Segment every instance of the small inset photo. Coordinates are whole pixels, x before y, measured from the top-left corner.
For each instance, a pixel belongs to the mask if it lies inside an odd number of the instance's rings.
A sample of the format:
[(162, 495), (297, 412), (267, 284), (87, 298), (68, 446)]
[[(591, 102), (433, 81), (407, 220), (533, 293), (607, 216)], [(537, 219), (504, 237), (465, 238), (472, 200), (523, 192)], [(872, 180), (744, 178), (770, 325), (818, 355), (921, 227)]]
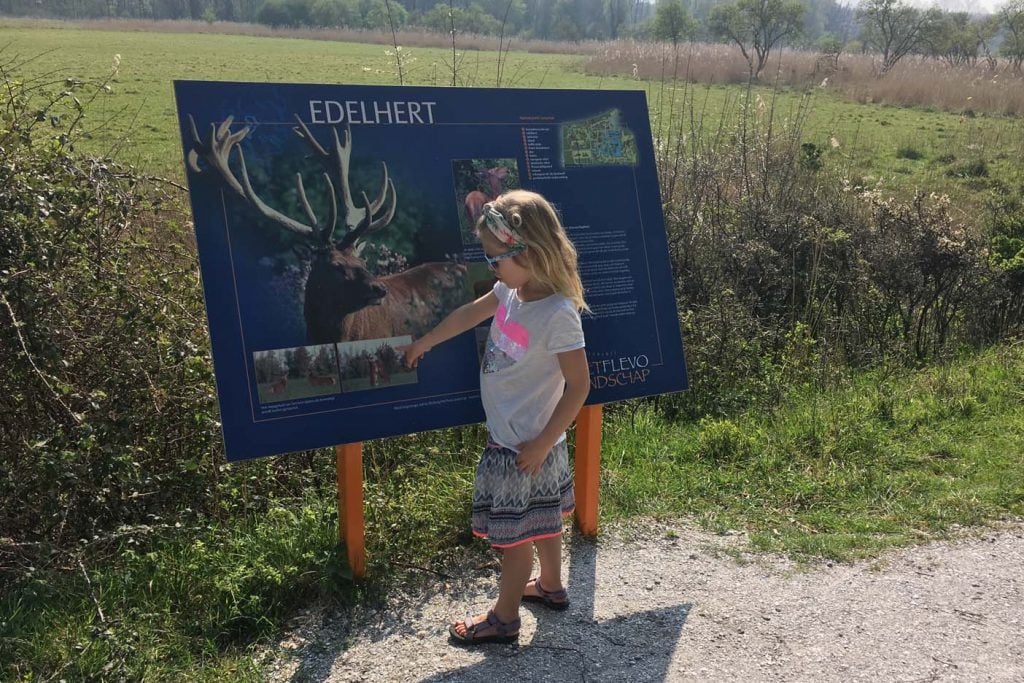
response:
[(494, 271), (490, 269), (486, 263), (480, 262), (470, 262), (466, 264), (467, 268), (467, 276), (466, 281), (469, 294), (473, 301), (489, 293), (493, 288), (497, 280)]
[(260, 403), (272, 403), (340, 393), (340, 388), (336, 352), (333, 344), (325, 344), (259, 351), (253, 354)]
[(406, 367), (404, 360), (404, 353), (399, 349), (412, 343), (412, 337), (407, 335), (398, 337), (338, 343), (337, 350), (340, 364), (341, 388), (343, 392), (359, 391), (414, 383), (418, 381), (417, 370)]
[(474, 232), (474, 227), (484, 205), (506, 191), (520, 187), (518, 167), (516, 158), (489, 158), (481, 159), (452, 160), (452, 165), (458, 216), (463, 245), (477, 242)]

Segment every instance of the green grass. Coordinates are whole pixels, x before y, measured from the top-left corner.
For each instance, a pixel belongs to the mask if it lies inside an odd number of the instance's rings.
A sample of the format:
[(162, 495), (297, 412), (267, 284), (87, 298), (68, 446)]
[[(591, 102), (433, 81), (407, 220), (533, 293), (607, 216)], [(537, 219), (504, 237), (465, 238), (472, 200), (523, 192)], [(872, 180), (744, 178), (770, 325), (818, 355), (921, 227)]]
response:
[[(110, 84), (112, 90), (88, 106), (88, 124), (93, 128), (92, 139), (81, 141), (83, 148), (102, 153), (116, 148), (119, 157), (159, 175), (181, 179), (183, 166), (173, 98), (172, 79), (192, 79), (365, 84), (398, 84), (397, 66), (388, 46), (260, 37), (28, 28), (0, 23), (0, 41), (6, 56), (33, 57), (16, 75), (102, 79), (110, 74), (115, 53), (121, 56), (119, 72)], [(1020, 190), (1024, 182), (1024, 120), (982, 116), (973, 118), (921, 109), (854, 103), (817, 90), (803, 138), (824, 150), (824, 163), (843, 169), (856, 181), (908, 193), (918, 189), (958, 196), (977, 206), (984, 200), (979, 191)], [(502, 84), (517, 87), (643, 89), (647, 91), (655, 134), (666, 138), (681, 126), (688, 131), (691, 112), (703, 120), (704, 130), (715, 131), (726, 109), (735, 107), (745, 90), (735, 86), (695, 86), (583, 74), (579, 56), (511, 53), (507, 57)], [(403, 51), (406, 84), (447, 85), (451, 83), (451, 50), (415, 48)], [(458, 54), (458, 85), (494, 86), (497, 79), (498, 54), (472, 51)], [(764, 110), (775, 108), (778, 128), (796, 113), (801, 92), (757, 89)], [(986, 162), (990, 174), (982, 179), (947, 173), (946, 154), (970, 163)], [(917, 160), (900, 155), (900, 150), (913, 149), (924, 157)]]
[[(469, 504), (483, 428), (477, 426), (365, 443), (366, 536), (370, 582), (352, 583), (336, 540), (336, 507), (331, 454), (313, 455), (322, 484), (301, 500), (259, 501), (266, 514), (229, 517), (216, 524), (182, 528), (164, 520), (83, 546), (84, 568), (72, 556), (54, 559), (0, 597), (0, 679), (258, 680), (258, 649), (277, 638), (296, 608), (325, 597), (343, 604), (376, 599), (398, 581), (454, 566), (468, 548), (483, 549), (468, 531)], [(855, 376), (838, 388), (792, 391), (778, 408), (689, 425), (665, 422), (643, 402), (611, 406), (606, 410), (601, 509), (603, 523), (636, 516), (695, 519), (712, 529), (746, 528), (755, 546), (803, 557), (857, 558), (890, 547), (940, 536), (955, 525), (983, 524), (1003, 516), (1024, 514), (1024, 397), (1019, 380), (1024, 370), (1024, 346), (1009, 345), (928, 370)], [(121, 155), (155, 173), (181, 178), (182, 164), (171, 87), (174, 78), (363, 83), (397, 83), (397, 75), (382, 46), (262, 38), (0, 28), (6, 55), (36, 56), (21, 71), (60, 82), (65, 77), (97, 78), (109, 72), (115, 52), (123, 61), (109, 92), (90, 104), (88, 120), (94, 131), (84, 148), (102, 152), (127, 139)], [(821, 158), (872, 184), (880, 176), (900, 192), (920, 188), (965, 196), (964, 210), (1000, 187), (1021, 185), (1021, 121), (852, 104), (819, 93), (803, 139), (825, 150)], [(512, 86), (575, 88), (646, 88), (656, 131), (665, 134), (668, 117), (687, 111), (683, 96), (692, 96), (711, 126), (744, 92), (737, 87), (684, 88), (578, 74), (576, 57), (512, 54), (508, 60)], [(408, 83), (444, 85), (449, 79), (446, 50), (412, 50)], [(495, 83), (496, 55), (468, 52), (459, 64), (463, 84), (485, 86)], [(781, 122), (797, 108), (799, 93), (781, 92), (775, 105)], [(251, 495), (243, 488), (231, 494), (244, 502)], [(769, 107), (771, 93), (757, 91)]]
[(305, 377), (295, 378), (289, 380), (284, 391), (275, 394), (272, 387), (272, 383), (266, 383), (258, 385), (258, 396), (261, 404), (286, 401), (335, 394), (339, 392), (336, 375), (333, 383), (314, 385)]
[(756, 547), (798, 555), (847, 559), (871, 554), (883, 548), (935, 537), (957, 525), (972, 525), (1024, 512), (1024, 394), (1018, 380), (1024, 370), (1024, 346), (996, 349), (958, 363), (887, 377), (875, 372), (855, 378), (839, 390), (792, 395), (774, 414), (755, 413), (688, 426), (669, 425), (643, 410), (629, 420), (619, 419), (606, 427), (602, 508), (608, 519), (638, 515), (667, 516), (692, 515), (710, 528), (745, 528)]
[[(1005, 346), (934, 368), (888, 375), (878, 372), (856, 376), (835, 389), (791, 393), (777, 409), (688, 425), (666, 423), (641, 402), (607, 408), (602, 451), (601, 524), (638, 516), (694, 519), (713, 530), (746, 529), (755, 547), (802, 557), (849, 559), (870, 556), (886, 548), (938, 538), (957, 525), (980, 525), (1024, 511), (1024, 344)], [(369, 582), (353, 583), (344, 568), (344, 551), (336, 543), (336, 503), (330, 459), (323, 455), (324, 485), (302, 500), (271, 502), (269, 512), (200, 528), (157, 527), (127, 531), (109, 543), (106, 560), (84, 572), (72, 566), (38, 571), (0, 599), (0, 675), (16, 680), (35, 677), (220, 680), (258, 680), (261, 647), (273, 642), (296, 608), (327, 597), (341, 604), (377, 599), (392, 586), (464, 563), (467, 554), (486, 557), (483, 542), (473, 540), (467, 525), (476, 459), (485, 435), (482, 426), (474, 426), (365, 443), (365, 507)]]
[(386, 380), (377, 382), (379, 384), (372, 384), (370, 377), (359, 377), (342, 380), (342, 390), (345, 392), (366, 390), (370, 390), (385, 386), (390, 386), (417, 383), (418, 379), (417, 373), (396, 373), (391, 375)]
[[(338, 606), (377, 600), (400, 578), (407, 587), (413, 582), (405, 567), (443, 570), (459, 563), (449, 556), (473, 541), (467, 523), (476, 456), (485, 436), (481, 426), (368, 442), (364, 447), (366, 536), (368, 581), (354, 583), (337, 538), (337, 502), (330, 457), (324, 452), (316, 464), (324, 471), (323, 486), (304, 499), (271, 501), (267, 513), (226, 519), (223, 524), (195, 527), (162, 524), (127, 530), (82, 551), (92, 558), (107, 558), (85, 568), (71, 558), (58, 560), (55, 567), (34, 571), (0, 599), (0, 680), (66, 679), (239, 681), (260, 680), (261, 651), (278, 636), (296, 608), (321, 599)], [(242, 500), (250, 496), (244, 489), (233, 492)]]
[(337, 572), (343, 565), (335, 546), (335, 509), (325, 501), (312, 499), (289, 506), (277, 504), (260, 518), (234, 519), (225, 525), (198, 528), (150, 527), (127, 530), (114, 541), (109, 552), (117, 557), (96, 567), (36, 572), (0, 599), (0, 678), (7, 680), (99, 680), (260, 680), (258, 665), (252, 658), (249, 644), (274, 636), (295, 606), (346, 585)]

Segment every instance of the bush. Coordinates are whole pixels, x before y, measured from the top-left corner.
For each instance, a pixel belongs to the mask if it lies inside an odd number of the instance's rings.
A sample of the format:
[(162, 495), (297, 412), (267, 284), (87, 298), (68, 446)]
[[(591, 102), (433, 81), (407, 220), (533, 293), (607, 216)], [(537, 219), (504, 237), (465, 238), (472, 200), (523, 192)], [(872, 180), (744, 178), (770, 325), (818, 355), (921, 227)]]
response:
[(907, 146), (903, 146), (896, 150), (896, 157), (899, 158), (911, 160), (919, 160), (925, 157), (920, 151), (913, 147)]
[(701, 424), (701, 429), (698, 439), (698, 449), (701, 456), (715, 462), (725, 462), (739, 460), (748, 458), (752, 451), (752, 441), (739, 426), (728, 420), (704, 420)]
[(987, 163), (984, 159), (977, 159), (963, 162), (947, 170), (946, 175), (950, 177), (967, 178), (975, 178), (988, 177), (989, 173), (989, 169)]
[(919, 195), (908, 200), (890, 198), (861, 181), (848, 181), (827, 163), (832, 150), (801, 142), (805, 108), (783, 123), (773, 121), (774, 111), (739, 101), (736, 112), (726, 112), (713, 137), (688, 128), (690, 120), (700, 120), (684, 108), (661, 148), (659, 160), (670, 252), (690, 375), (698, 379), (688, 393), (658, 401), (669, 414), (695, 419), (709, 415), (727, 417), (745, 408), (776, 405), (780, 386), (831, 381), (838, 368), (871, 366), (888, 362), (917, 364), (966, 345), (989, 344), (1019, 329), (1024, 316), (1022, 297), (1011, 276), (1018, 251), (1007, 213), (993, 242), (1004, 257), (996, 268), (989, 261), (988, 242), (977, 227), (959, 222), (945, 197)]
[[(75, 129), (41, 135), (25, 116), (7, 120), (0, 132), (0, 275), (0, 361), (5, 369), (5, 389), (0, 395), (0, 426), (7, 463), (0, 478), (0, 529), (14, 538), (65, 545), (128, 522), (146, 520), (194, 499), (195, 471), (209, 472), (219, 453), (214, 395), (201, 296), (196, 282), (190, 233), (161, 190), (131, 170), (103, 160), (79, 158), (72, 153)], [(46, 110), (48, 122), (78, 118), (59, 115), (60, 106), (81, 113), (80, 99), (69, 91)], [(10, 81), (7, 92), (29, 104), (37, 95)], [(24, 107), (35, 121), (40, 118), (34, 106)], [(86, 99), (83, 86), (73, 90)]]

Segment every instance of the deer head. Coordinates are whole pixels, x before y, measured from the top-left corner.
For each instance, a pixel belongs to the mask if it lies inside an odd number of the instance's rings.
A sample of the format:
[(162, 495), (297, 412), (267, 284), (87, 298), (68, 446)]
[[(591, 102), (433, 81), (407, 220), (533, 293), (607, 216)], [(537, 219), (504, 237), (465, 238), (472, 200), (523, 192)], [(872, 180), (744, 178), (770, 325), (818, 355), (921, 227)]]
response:
[[(277, 210), (262, 199), (253, 188), (240, 144), (251, 129), (247, 126), (232, 133), (233, 116), (218, 125), (210, 124), (209, 139), (202, 140), (193, 119), (189, 116), (192, 146), (188, 153), (188, 164), (195, 173), (203, 172), (198, 162), (201, 157), (228, 190), (265, 218), (282, 228), (302, 237), (314, 253), (306, 284), (304, 308), (308, 338), (315, 341), (336, 340), (342, 318), (368, 306), (379, 305), (389, 291), (369, 272), (360, 256), (366, 237), (385, 228), (393, 219), (397, 203), (397, 195), (384, 161), (380, 194), (372, 201), (362, 192), (362, 206), (355, 205), (349, 183), (351, 148), (351, 133), (347, 126), (342, 137), (332, 128), (332, 144), (324, 148), (298, 116), (293, 131), (311, 147), (313, 156), (319, 158), (327, 168), (336, 170), (339, 183), (337, 190), (329, 172), (325, 171), (321, 176), (328, 189), (327, 219), (321, 222), (308, 199), (301, 174), (296, 174), (295, 180), (299, 203), (306, 220), (297, 220)], [(344, 208), (345, 234), (339, 239), (335, 239), (339, 195)], [(238, 174), (231, 168), (230, 158), (237, 148)]]
[(492, 200), (498, 197), (502, 192), (501, 182), (506, 178), (509, 172), (508, 168), (504, 166), (497, 166), (479, 171), (478, 175), (482, 180), (486, 181), (490, 190), (490, 197)]

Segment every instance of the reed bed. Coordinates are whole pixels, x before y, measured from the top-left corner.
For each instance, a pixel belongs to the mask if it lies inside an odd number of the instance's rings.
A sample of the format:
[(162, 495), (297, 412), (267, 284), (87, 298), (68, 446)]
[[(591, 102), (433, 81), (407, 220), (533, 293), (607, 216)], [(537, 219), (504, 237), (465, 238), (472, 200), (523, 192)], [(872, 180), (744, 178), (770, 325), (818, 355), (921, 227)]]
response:
[[(1018, 116), (1024, 114), (1024, 78), (1004, 60), (997, 60), (993, 67), (984, 62), (973, 66), (951, 67), (934, 59), (918, 56), (907, 57), (885, 75), (879, 76), (879, 59), (873, 54), (844, 54), (837, 58), (811, 52), (786, 49), (777, 52), (760, 76), (763, 83), (799, 87), (818, 87), (836, 92), (857, 102), (923, 107), (955, 112)], [(751, 78), (748, 64), (737, 48), (724, 44), (686, 43), (675, 47), (665, 44), (621, 40), (605, 44), (600, 51), (586, 59), (585, 71), (592, 74), (617, 75), (644, 80), (678, 80), (706, 84), (743, 84)]]

